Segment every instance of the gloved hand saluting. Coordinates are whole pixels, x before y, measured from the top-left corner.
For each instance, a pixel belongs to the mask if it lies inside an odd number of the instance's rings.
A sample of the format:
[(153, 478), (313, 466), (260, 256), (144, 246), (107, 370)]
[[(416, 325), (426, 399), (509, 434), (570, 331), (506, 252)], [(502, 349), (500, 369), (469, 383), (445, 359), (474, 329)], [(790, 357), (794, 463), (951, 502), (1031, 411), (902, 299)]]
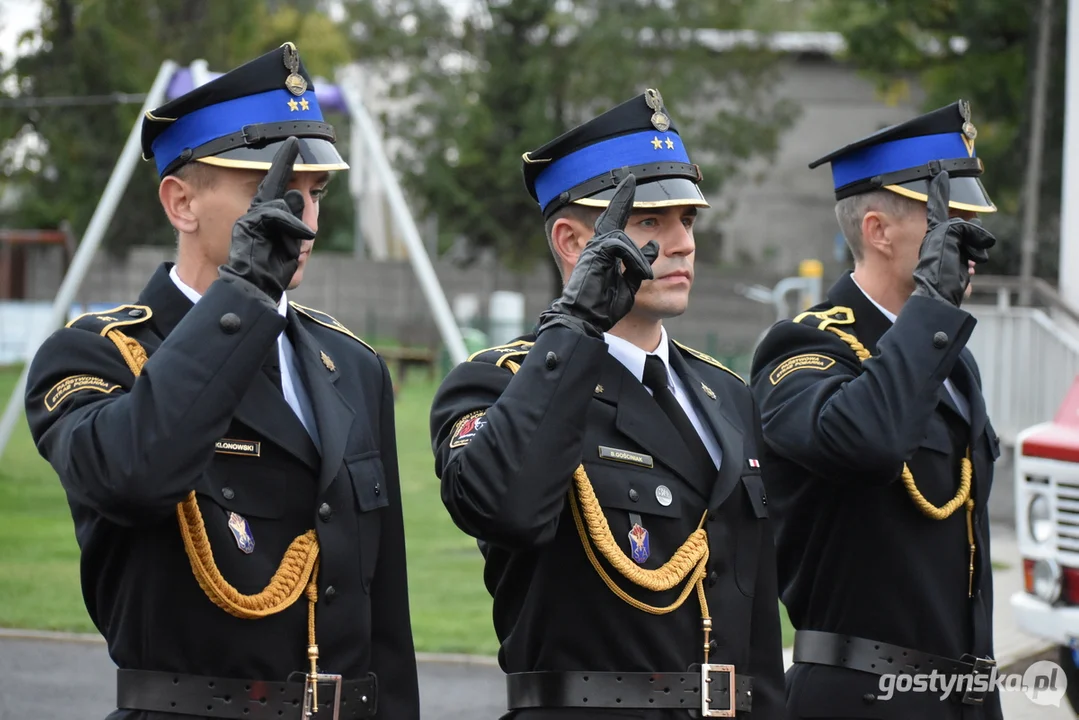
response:
[(969, 260), (982, 264), (988, 260), (988, 251), (996, 242), (995, 237), (978, 223), (958, 218), (950, 218), (948, 206), (950, 195), (949, 174), (943, 170), (930, 181), (927, 200), (927, 232), (921, 245), (918, 263), (913, 273), (915, 288), (913, 295), (928, 296), (959, 308), (969, 282)]
[(641, 249), (624, 232), (633, 207), (635, 192), (635, 176), (629, 174), (618, 186), (608, 206), (596, 221), (594, 228), (595, 234), (582, 251), (559, 299), (541, 315), (537, 335), (556, 324), (567, 327), (599, 339), (630, 311), (637, 291), (644, 280), (653, 278), (652, 264), (658, 256), (658, 243), (651, 241)]
[(239, 279), (254, 286), (268, 297), (275, 308), (297, 269), (302, 241), (315, 238), (315, 232), (301, 220), (305, 202), (299, 190), (287, 190), (299, 148), (297, 138), (289, 137), (276, 154), (269, 170), (260, 184), (247, 213), (239, 218), (233, 226), (228, 264), (219, 267), (219, 274), (223, 279), (233, 282)]

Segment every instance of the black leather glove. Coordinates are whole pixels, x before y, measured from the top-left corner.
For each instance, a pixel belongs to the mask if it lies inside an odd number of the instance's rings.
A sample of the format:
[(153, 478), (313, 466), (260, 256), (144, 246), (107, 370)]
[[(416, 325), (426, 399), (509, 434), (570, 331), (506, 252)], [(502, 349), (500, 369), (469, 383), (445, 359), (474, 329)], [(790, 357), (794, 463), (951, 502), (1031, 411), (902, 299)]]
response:
[(978, 223), (956, 218), (950, 218), (948, 206), (950, 195), (949, 175), (943, 170), (929, 182), (927, 202), (927, 232), (921, 245), (918, 263), (913, 273), (915, 288), (913, 295), (930, 297), (957, 307), (961, 306), (970, 278), (968, 261), (983, 263), (988, 260), (988, 251), (996, 242), (995, 237)]
[(305, 202), (299, 190), (286, 190), (292, 176), (294, 162), (299, 150), (297, 138), (289, 137), (276, 154), (269, 170), (260, 184), (247, 213), (238, 219), (233, 227), (228, 264), (219, 267), (219, 275), (227, 281), (243, 280), (264, 293), (276, 307), (298, 267), (298, 259), (303, 240), (315, 238), (315, 233), (301, 220)]
[[(540, 317), (536, 335), (555, 325), (567, 327), (599, 339), (630, 311), (637, 291), (644, 280), (653, 278), (651, 265), (658, 256), (658, 244), (653, 240), (641, 249), (624, 233), (633, 205), (635, 194), (635, 177), (631, 173), (618, 186), (608, 206), (596, 221), (594, 228), (595, 234), (582, 251), (560, 297)], [(620, 267), (625, 264), (625, 273)]]

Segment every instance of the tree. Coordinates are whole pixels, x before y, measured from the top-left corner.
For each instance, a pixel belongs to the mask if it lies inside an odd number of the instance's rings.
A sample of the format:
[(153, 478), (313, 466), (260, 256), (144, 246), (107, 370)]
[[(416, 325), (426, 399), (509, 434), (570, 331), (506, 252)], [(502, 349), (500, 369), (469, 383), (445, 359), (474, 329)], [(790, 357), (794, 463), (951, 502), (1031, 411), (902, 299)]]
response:
[(714, 199), (748, 159), (774, 153), (779, 135), (795, 119), (795, 106), (769, 93), (777, 67), (767, 50), (752, 47), (714, 48), (709, 30), (742, 29), (746, 10), (755, 3), (720, 3), (689, 0), (491, 0), (474, 3), (465, 15), (455, 16), (439, 0), (353, 0), (346, 5), (356, 30), (355, 55), (386, 81), (398, 107), (383, 113), (382, 124), (403, 148), (396, 163), (421, 212), (438, 215), (441, 249), (463, 235), (475, 246), (494, 248), (506, 264), (523, 270), (550, 257), (538, 209), (525, 190), (521, 172), (521, 156), (581, 122), (649, 88), (659, 89), (695, 161), (702, 166), (705, 195)]
[[(987, 165), (983, 181), (999, 212), (983, 218), (999, 239), (989, 264), (982, 272), (1015, 274), (1019, 267), (1019, 227), (1023, 205), (1022, 191), (1029, 145), (1034, 64), (1039, 3), (1019, 0), (822, 0), (818, 23), (842, 32), (847, 42), (849, 60), (876, 78), (884, 98), (908, 95), (912, 77), (925, 92), (924, 110), (938, 108), (961, 98), (971, 101), (977, 153)], [(1064, 62), (1050, 62), (1043, 172), (1040, 184), (1039, 249), (1034, 274), (1056, 280), (1058, 256), (1063, 130)], [(1065, 38), (1064, 3), (1058, 2), (1051, 40), (1050, 58), (1062, 58)]]
[[(42, 107), (28, 104), (0, 113), (0, 137), (9, 138), (0, 152), (0, 194), (5, 188), (18, 192), (19, 201), (0, 221), (17, 227), (48, 228), (68, 219), (77, 237), (85, 230), (137, 116), (139, 105), (90, 100), (115, 93), (145, 94), (166, 57), (184, 65), (202, 57), (212, 70), (228, 70), (289, 40), (295, 41), (311, 74), (331, 74), (335, 65), (348, 61), (348, 43), (337, 25), (314, 7), (317, 3), (279, 3), (268, 12), (263, 0), (109, 0), (44, 0), (40, 27), (33, 31), (40, 49), (20, 57), (0, 79), (1, 98), (14, 102), (25, 98), (68, 96), (74, 104)], [(152, 163), (140, 163), (102, 245), (115, 253), (134, 245), (174, 243), (174, 236), (156, 198), (157, 176)], [(336, 192), (322, 212), (328, 225), (348, 228), (347, 241), (351, 243), (351, 206), (346, 192)], [(40, 141), (26, 144), (26, 137), (36, 137)], [(17, 157), (15, 149), (31, 149)]]

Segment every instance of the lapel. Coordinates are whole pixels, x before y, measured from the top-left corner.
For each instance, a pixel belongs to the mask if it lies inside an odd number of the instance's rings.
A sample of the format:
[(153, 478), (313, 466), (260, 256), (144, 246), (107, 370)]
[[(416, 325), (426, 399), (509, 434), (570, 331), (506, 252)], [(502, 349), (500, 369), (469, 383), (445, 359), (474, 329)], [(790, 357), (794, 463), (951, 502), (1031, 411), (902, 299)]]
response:
[[(318, 470), (320, 463), (318, 451), (302, 423), (285, 400), (281, 392), (264, 372), (258, 371), (236, 410), (234, 419), (246, 425), (267, 439), (301, 460), (313, 470)], [(272, 352), (279, 352), (275, 343)]]
[[(355, 416), (355, 411), (342, 395), (335, 385), (340, 375), (340, 370), (331, 370), (324, 364), (322, 348), (304, 326), (295, 310), (290, 305), (287, 312), (289, 333), (296, 351), (304, 386), (308, 391), (322, 448), (322, 461), (318, 487), (320, 493), (326, 489), (336, 476), (341, 465)], [(357, 387), (359, 404), (363, 405), (362, 388)]]
[(960, 354), (958, 363), (953, 371), (952, 378), (955, 388), (966, 398), (970, 408), (970, 424), (972, 441), (980, 437), (985, 430), (988, 420), (987, 410), (983, 396), (975, 381), (976, 373), (973, 367), (974, 359), (972, 354), (968, 348), (964, 348)]
[[(268, 376), (260, 370), (234, 413), (233, 419), (247, 426), (264, 438), (295, 456), (313, 469), (317, 469), (320, 463), (318, 452), (302, 424)], [(167, 262), (161, 264), (140, 296), (139, 303), (150, 306), (153, 312), (151, 322), (161, 337), (167, 337), (193, 306), (168, 275), (174, 263)], [(271, 352), (279, 352), (275, 344)]]
[(635, 442), (653, 456), (653, 460), (666, 466), (697, 491), (703, 498), (707, 498), (711, 480), (706, 481), (697, 468), (692, 455), (673, 425), (641, 382), (636, 379), (617, 358), (609, 354), (604, 357), (600, 381), (594, 396), (598, 400), (616, 405), (616, 429)]
[(738, 418), (731, 415), (733, 411), (733, 400), (726, 395), (724, 387), (727, 383), (720, 383), (718, 389), (712, 387), (714, 399), (704, 391), (705, 384), (695, 370), (687, 363), (676, 345), (669, 340), (669, 357), (672, 368), (679, 377), (692, 399), (698, 415), (704, 419), (720, 446), (722, 454), (718, 477), (710, 489), (709, 506), (713, 508), (721, 505), (740, 480), (744, 461), (743, 435)]

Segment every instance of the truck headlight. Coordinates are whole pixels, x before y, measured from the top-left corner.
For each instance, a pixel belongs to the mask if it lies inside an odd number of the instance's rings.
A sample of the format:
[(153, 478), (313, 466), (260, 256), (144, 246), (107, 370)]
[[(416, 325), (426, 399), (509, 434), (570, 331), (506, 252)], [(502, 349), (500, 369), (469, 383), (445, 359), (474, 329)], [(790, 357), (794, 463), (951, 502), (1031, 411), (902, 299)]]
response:
[(1050, 506), (1048, 496), (1038, 493), (1033, 495), (1028, 506), (1027, 515), (1029, 532), (1033, 540), (1038, 543), (1044, 543), (1050, 538), (1052, 527), (1050, 519)]
[(1060, 598), (1062, 590), (1062, 574), (1060, 566), (1054, 559), (1040, 559), (1035, 562), (1033, 569), (1033, 583), (1035, 596), (1052, 605)]

